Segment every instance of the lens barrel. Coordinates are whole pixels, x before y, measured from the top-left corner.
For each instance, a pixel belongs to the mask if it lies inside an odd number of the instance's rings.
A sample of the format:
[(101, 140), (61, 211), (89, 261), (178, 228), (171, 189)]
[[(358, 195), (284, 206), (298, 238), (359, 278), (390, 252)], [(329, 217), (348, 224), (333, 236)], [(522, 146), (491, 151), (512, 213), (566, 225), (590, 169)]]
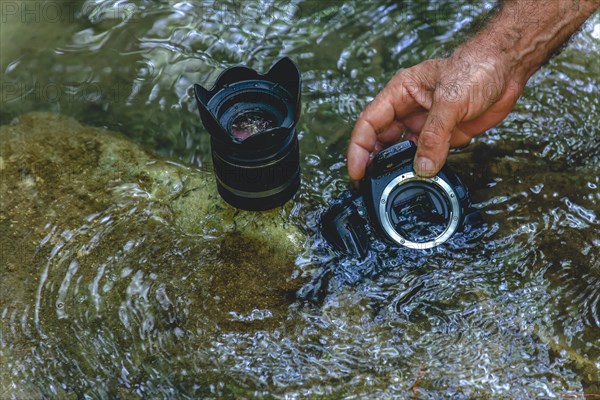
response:
[(296, 192), (300, 183), (299, 151), (298, 136), (295, 126), (300, 114), (301, 80), (299, 70), (289, 58), (283, 58), (273, 65), (269, 72), (262, 75), (251, 69), (239, 66), (227, 69), (221, 74), (212, 89), (208, 90), (199, 85), (194, 86), (198, 107), (203, 124), (211, 137), (211, 152), (218, 190), (223, 199), (236, 208), (255, 211), (269, 209), (285, 204)]

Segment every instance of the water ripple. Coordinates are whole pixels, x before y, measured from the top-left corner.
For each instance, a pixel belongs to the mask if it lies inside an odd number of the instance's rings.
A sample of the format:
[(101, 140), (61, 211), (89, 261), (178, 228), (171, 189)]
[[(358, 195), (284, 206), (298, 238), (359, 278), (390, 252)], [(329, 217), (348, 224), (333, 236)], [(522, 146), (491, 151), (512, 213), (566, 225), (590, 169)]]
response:
[[(241, 259), (225, 259), (227, 252), (253, 258), (230, 237), (226, 245), (211, 231), (190, 235), (172, 226), (173, 211), (136, 183), (113, 182), (114, 205), (82, 217), (78, 226), (46, 225), (31, 255), (23, 243), (8, 243), (3, 249), (1, 313), (0, 346), (0, 393), (9, 397), (154, 398), (260, 397), (405, 398), (561, 397), (594, 393), (600, 380), (600, 223), (598, 219), (600, 150), (597, 51), (597, 13), (565, 50), (534, 76), (516, 107), (504, 123), (449, 159), (469, 187), (486, 224), (480, 231), (428, 252), (397, 250), (378, 242), (379, 252), (366, 262), (340, 258), (323, 242), (318, 221), (328, 202), (349, 187), (345, 166), (345, 150), (352, 125), (358, 113), (397, 70), (433, 56), (443, 56), (470, 33), (492, 3), (356, 1), (338, 3), (305, 1), (226, 2), (89, 0), (81, 4), (70, 24), (36, 25), (43, 38), (26, 40), (34, 29), (28, 27), (14, 52), (3, 40), (3, 85), (8, 88), (0, 115), (3, 124), (28, 110), (51, 110), (74, 116), (86, 123), (118, 130), (150, 149), (176, 159), (198, 165), (209, 159), (208, 138), (201, 125), (190, 89), (195, 82), (210, 86), (223, 69), (241, 62), (265, 72), (274, 59), (288, 54), (301, 66), (303, 82), (303, 114), (299, 127), (302, 151), (303, 183), (291, 211), (309, 237), (295, 264), (307, 280), (284, 311), (281, 325), (268, 325), (279, 311), (258, 307), (242, 311), (229, 311), (223, 288), (248, 278)], [(246, 324), (266, 324), (264, 329), (233, 329)], [(171, 185), (173, 197), (182, 192), (183, 182)], [(14, 229), (0, 214), (0, 229)], [(272, 280), (286, 280), (269, 269)]]

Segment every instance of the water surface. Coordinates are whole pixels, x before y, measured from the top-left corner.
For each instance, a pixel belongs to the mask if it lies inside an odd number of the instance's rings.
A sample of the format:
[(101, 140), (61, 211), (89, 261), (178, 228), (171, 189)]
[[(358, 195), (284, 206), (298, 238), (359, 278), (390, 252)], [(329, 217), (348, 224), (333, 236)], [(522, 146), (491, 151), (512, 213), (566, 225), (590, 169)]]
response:
[[(242, 63), (264, 72), (278, 57), (289, 56), (299, 64), (303, 80), (303, 110), (300, 125), (303, 184), (290, 206), (296, 224), (308, 238), (291, 267), (304, 281), (277, 312), (264, 308), (239, 316), (245, 323), (229, 323), (203, 312), (204, 301), (197, 291), (208, 283), (194, 276), (198, 262), (231, 268), (211, 283), (228, 294), (226, 276), (250, 279), (256, 269), (250, 252), (236, 246), (236, 237), (224, 241), (219, 254), (209, 251), (213, 238), (185, 235), (168, 224), (130, 215), (131, 226), (118, 221), (133, 205), (117, 204), (114, 230), (102, 216), (74, 219), (81, 226), (23, 226), (45, 232), (34, 245), (44, 257), (8, 259), (22, 245), (6, 243), (0, 277), (24, 284), (0, 292), (1, 337), (0, 397), (127, 398), (269, 397), (380, 398), (556, 397), (600, 393), (600, 179), (599, 16), (596, 12), (566, 49), (533, 77), (511, 116), (449, 161), (466, 181), (488, 225), (476, 240), (458, 241), (425, 253), (384, 249), (366, 263), (337, 258), (322, 241), (317, 222), (328, 201), (348, 187), (344, 155), (353, 120), (396, 70), (448, 52), (470, 34), (492, 4), (466, 1), (278, 2), (107, 1), (14, 3), (17, 10), (4, 8), (1, 39), (2, 97), (0, 120), (3, 124), (28, 111), (51, 111), (72, 116), (87, 124), (119, 131), (146, 148), (183, 163), (210, 168), (210, 149), (190, 91), (193, 82), (209, 86), (224, 68)], [(93, 238), (96, 262), (81, 262), (80, 257)], [(92, 301), (102, 303), (100, 315), (89, 311)], [(142, 245), (149, 238), (164, 244), (154, 248)], [(98, 268), (106, 268), (106, 280), (98, 281)], [(286, 278), (271, 267), (272, 279)], [(25, 3), (39, 8), (25, 13)]]

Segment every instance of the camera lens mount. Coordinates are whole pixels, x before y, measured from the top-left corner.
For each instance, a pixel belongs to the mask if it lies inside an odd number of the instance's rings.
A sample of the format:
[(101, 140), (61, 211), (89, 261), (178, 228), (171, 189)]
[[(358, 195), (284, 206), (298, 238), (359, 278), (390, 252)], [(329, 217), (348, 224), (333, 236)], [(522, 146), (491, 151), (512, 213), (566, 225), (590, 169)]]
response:
[[(439, 245), (449, 239), (459, 227), (461, 209), (458, 197), (452, 187), (444, 180), (438, 177), (428, 178), (419, 177), (413, 172), (404, 172), (390, 181), (382, 192), (378, 206), (382, 229), (390, 239), (403, 246), (415, 249), (428, 249)], [(415, 237), (416, 226), (421, 226), (420, 231), (426, 231), (423, 242)]]

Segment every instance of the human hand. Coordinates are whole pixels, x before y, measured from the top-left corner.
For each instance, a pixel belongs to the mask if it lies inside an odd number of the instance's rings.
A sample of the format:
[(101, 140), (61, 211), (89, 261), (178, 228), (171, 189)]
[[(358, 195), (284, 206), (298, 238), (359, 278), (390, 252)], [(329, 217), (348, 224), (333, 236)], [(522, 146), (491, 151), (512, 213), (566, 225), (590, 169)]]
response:
[(526, 77), (519, 78), (508, 59), (503, 59), (501, 55), (485, 55), (472, 50), (464, 49), (445, 59), (428, 60), (410, 68), (399, 71), (360, 115), (353, 130), (347, 154), (349, 176), (354, 180), (360, 180), (364, 176), (366, 167), (373, 155), (384, 147), (405, 138), (413, 141), (418, 145), (413, 167), (419, 176), (430, 177), (438, 173), (445, 163), (450, 148), (465, 145), (474, 137), (501, 122), (512, 109), (522, 91)]
[(451, 58), (426, 61), (397, 73), (360, 115), (353, 130), (347, 156), (349, 176), (354, 180), (360, 180), (371, 157), (385, 146), (400, 140), (403, 136), (417, 143), (414, 169), (419, 176), (429, 177), (437, 174), (444, 164), (450, 147), (465, 145), (474, 137), (501, 122), (513, 108), (527, 81), (584, 22), (600, 5), (600, 0), (541, 2), (533, 0), (512, 0), (504, 2), (487, 26), (455, 51)]

